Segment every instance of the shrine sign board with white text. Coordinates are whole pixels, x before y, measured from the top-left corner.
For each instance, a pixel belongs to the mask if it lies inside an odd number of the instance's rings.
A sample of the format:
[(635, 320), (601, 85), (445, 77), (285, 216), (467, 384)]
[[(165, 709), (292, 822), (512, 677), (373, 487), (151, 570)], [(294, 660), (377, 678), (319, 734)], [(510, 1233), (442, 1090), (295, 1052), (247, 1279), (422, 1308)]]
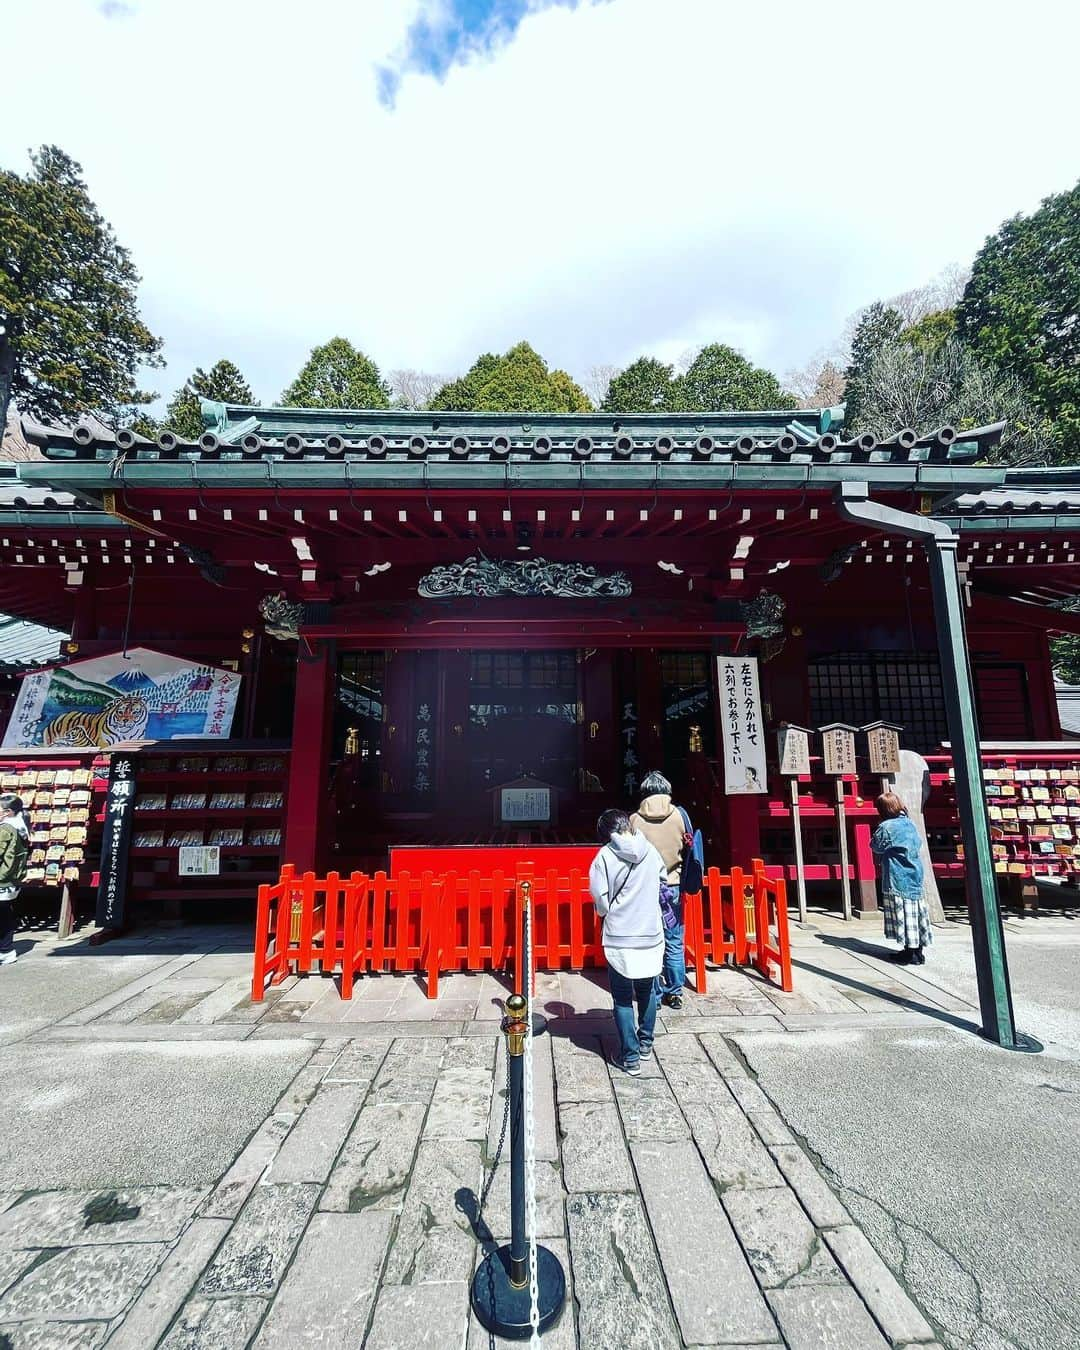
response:
[(717, 661), (723, 748), (724, 790), (727, 795), (762, 794), (768, 791), (765, 738), (761, 707), (757, 657), (718, 656)]

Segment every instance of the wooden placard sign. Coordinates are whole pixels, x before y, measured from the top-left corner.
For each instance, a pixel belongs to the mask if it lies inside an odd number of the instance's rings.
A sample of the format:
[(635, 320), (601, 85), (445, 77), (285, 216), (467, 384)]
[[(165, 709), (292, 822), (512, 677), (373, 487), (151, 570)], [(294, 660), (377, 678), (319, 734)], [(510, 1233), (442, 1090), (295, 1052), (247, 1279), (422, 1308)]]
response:
[(794, 724), (783, 723), (778, 730), (779, 760), (780, 773), (784, 775), (802, 776), (810, 774), (810, 730)]
[(867, 737), (867, 744), (871, 773), (882, 776), (893, 776), (901, 772), (899, 735), (902, 728), (895, 724), (883, 721), (876, 721), (861, 728)]
[(846, 724), (834, 723), (818, 729), (822, 738), (825, 771), (827, 775), (840, 776), (855, 776), (856, 770), (855, 735), (857, 728)]

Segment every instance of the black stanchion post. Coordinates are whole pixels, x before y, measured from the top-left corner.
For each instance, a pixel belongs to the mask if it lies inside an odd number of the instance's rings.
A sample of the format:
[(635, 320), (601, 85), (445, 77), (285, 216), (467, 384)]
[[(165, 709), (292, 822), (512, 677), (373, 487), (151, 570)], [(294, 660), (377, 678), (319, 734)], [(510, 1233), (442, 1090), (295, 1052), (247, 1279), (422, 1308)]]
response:
[[(507, 999), (503, 1029), (506, 1035), (509, 1064), (511, 1171), (511, 1242), (489, 1253), (476, 1272), (472, 1286), (472, 1305), (479, 1321), (488, 1330), (504, 1338), (522, 1340), (531, 1337), (531, 1305), (526, 1217), (525, 1123), (524, 1102), (524, 1057), (526, 1040), (530, 1033), (526, 998), (516, 994)], [(558, 1258), (547, 1247), (536, 1246), (539, 1329), (541, 1333), (556, 1322), (565, 1300), (565, 1276)]]

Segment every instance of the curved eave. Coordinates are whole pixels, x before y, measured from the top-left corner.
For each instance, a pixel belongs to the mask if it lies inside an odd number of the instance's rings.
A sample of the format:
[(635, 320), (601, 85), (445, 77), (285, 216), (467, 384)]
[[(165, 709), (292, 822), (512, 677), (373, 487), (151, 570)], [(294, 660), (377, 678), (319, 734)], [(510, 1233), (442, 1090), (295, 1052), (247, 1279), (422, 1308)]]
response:
[(1005, 470), (998, 466), (964, 466), (916, 461), (853, 463), (688, 462), (684, 463), (627, 462), (539, 463), (338, 461), (309, 458), (280, 461), (126, 459), (122, 461), (69, 460), (22, 466), (27, 481), (63, 485), (80, 492), (106, 492), (119, 487), (168, 490), (316, 490), (483, 491), (515, 489), (534, 492), (607, 490), (620, 492), (693, 491), (717, 492), (768, 491), (830, 493), (839, 482), (867, 481), (872, 490), (948, 493), (998, 485)]

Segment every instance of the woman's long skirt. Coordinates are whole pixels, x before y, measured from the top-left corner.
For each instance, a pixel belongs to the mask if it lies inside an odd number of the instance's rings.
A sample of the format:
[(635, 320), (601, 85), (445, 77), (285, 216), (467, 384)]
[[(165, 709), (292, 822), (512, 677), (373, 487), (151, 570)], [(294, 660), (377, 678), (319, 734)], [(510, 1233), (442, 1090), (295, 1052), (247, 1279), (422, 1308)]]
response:
[(927, 946), (933, 943), (933, 935), (927, 906), (923, 897), (905, 898), (893, 892), (884, 892), (882, 899), (885, 937), (909, 948)]

